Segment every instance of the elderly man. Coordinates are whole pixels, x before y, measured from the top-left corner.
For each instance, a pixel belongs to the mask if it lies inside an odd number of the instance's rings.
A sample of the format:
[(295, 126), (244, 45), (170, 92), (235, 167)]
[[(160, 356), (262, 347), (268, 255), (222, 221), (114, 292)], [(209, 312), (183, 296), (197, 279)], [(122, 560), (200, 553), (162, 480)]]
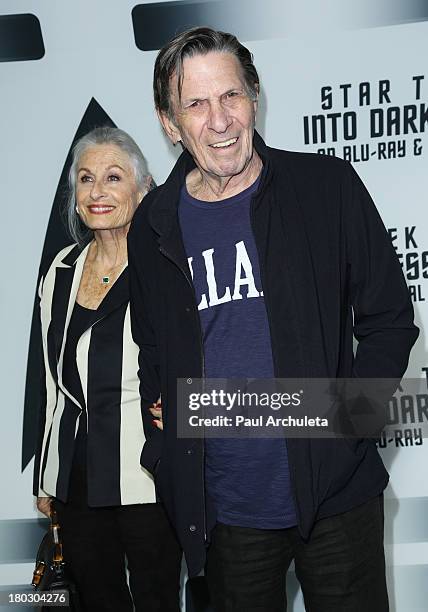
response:
[[(285, 572), (293, 559), (308, 610), (318, 612), (382, 612), (388, 609), (384, 563), (382, 493), (389, 479), (373, 440), (315, 439), (188, 440), (177, 437), (177, 382), (178, 378), (401, 377), (407, 368), (409, 352), (417, 336), (411, 303), (398, 261), (384, 227), (365, 188), (350, 165), (338, 159), (271, 149), (254, 130), (260, 82), (250, 53), (233, 35), (198, 27), (177, 36), (158, 53), (154, 76), (155, 104), (161, 124), (174, 145), (179, 142), (184, 150), (166, 182), (146, 197), (144, 206), (137, 212), (129, 236), (131, 311), (134, 337), (141, 350), (141, 391), (148, 438), (141, 456), (142, 466), (155, 473), (158, 490), (184, 549), (190, 575), (195, 575), (205, 566), (215, 611), (281, 611), (286, 608)], [(151, 424), (147, 407), (162, 395), (164, 430)], [(360, 343), (354, 358), (353, 334)]]

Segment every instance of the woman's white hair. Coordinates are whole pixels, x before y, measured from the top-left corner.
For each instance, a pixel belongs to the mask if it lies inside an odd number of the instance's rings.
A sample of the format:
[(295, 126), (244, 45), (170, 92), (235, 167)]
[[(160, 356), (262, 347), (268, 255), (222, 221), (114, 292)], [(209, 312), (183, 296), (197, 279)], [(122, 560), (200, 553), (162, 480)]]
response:
[[(78, 140), (75, 144), (72, 151), (72, 161), (68, 176), (68, 194), (65, 211), (68, 230), (73, 240), (82, 246), (92, 239), (93, 232), (83, 224), (76, 210), (76, 187), (79, 162), (81, 157), (87, 149), (94, 146), (107, 144), (116, 146), (124, 152), (129, 158), (135, 173), (136, 182), (138, 190), (144, 191), (149, 174), (146, 161), (139, 147), (129, 134), (119, 128), (108, 126), (98, 127), (93, 129)], [(149, 190), (156, 186), (152, 179)]]

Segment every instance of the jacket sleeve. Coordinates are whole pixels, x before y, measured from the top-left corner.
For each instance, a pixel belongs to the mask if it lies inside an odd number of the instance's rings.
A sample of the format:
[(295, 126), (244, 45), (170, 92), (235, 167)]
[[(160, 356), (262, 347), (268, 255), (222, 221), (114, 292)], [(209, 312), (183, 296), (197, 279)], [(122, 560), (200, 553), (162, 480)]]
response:
[(407, 368), (410, 351), (418, 336), (419, 331), (413, 322), (414, 314), (411, 300), (398, 258), (388, 234), (369, 194), (354, 169), (349, 164), (351, 203), (348, 209), (347, 237), (351, 300), (354, 317), (354, 334), (358, 344), (353, 369), (354, 376), (361, 378), (388, 378), (401, 379)]
[(139, 348), (139, 373), (142, 417), (146, 440), (141, 453), (140, 462), (143, 467), (153, 474), (162, 452), (164, 433), (152, 424), (153, 417), (149, 410), (150, 405), (160, 397), (160, 366), (157, 342), (154, 327), (153, 306), (155, 298), (155, 289), (150, 281), (150, 277), (153, 272), (151, 265), (154, 253), (150, 251), (150, 245), (155, 248), (153, 238), (149, 236), (148, 225), (143, 233), (145, 223), (138, 214), (143, 211), (137, 211), (128, 236), (128, 255), (130, 299), (131, 326), (133, 338)]
[(42, 477), (43, 459), (48, 443), (48, 434), (57, 399), (57, 393), (56, 384), (50, 371), (48, 362), (47, 343), (47, 331), (42, 312), (42, 310), (50, 309), (50, 305), (46, 304), (43, 295), (43, 288), (44, 278), (42, 277), (40, 281), (38, 293), (39, 301), (40, 330), (41, 330), (39, 349), (41, 351), (40, 364), (40, 408), (37, 421), (38, 425), (36, 439), (33, 479), (33, 494), (36, 496), (47, 496), (47, 494), (41, 487)]
[[(359, 425), (360, 432), (378, 434), (385, 424), (385, 404), (395, 391), (408, 366), (410, 351), (418, 336), (419, 330), (414, 324), (414, 314), (411, 300), (398, 257), (377, 210), (368, 192), (352, 166), (347, 164), (348, 171), (346, 194), (350, 201), (345, 203), (348, 265), (351, 302), (354, 320), (354, 336), (358, 342), (352, 372), (355, 385), (351, 393), (354, 398), (361, 394), (370, 396), (371, 403), (377, 406), (376, 418)], [(360, 387), (355, 379), (376, 379), (376, 383), (368, 381)], [(354, 414), (362, 411), (357, 400)]]

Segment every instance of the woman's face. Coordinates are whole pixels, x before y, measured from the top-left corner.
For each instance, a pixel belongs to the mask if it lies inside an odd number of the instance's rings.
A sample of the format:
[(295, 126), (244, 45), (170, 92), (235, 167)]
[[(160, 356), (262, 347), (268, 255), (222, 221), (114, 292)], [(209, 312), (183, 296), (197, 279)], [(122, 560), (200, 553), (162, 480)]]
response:
[(146, 192), (138, 191), (134, 170), (128, 155), (115, 145), (103, 144), (92, 146), (86, 149), (79, 159), (76, 186), (76, 197), (78, 214), (86, 226), (93, 230), (114, 230), (128, 226), (140, 201)]

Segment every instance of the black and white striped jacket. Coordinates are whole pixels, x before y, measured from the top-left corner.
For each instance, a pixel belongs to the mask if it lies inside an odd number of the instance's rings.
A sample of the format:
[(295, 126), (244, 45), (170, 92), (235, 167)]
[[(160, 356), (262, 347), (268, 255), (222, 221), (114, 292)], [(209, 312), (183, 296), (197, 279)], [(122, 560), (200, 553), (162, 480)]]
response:
[(35, 458), (34, 495), (50, 495), (66, 501), (75, 441), (81, 414), (86, 410), (88, 427), (87, 446), (88, 501), (90, 506), (123, 505), (156, 502), (153, 478), (140, 465), (140, 454), (145, 440), (141, 411), (138, 372), (138, 348), (131, 336), (129, 305), (128, 270), (126, 266), (78, 340), (76, 355), (85, 404), (81, 405), (64, 385), (62, 369), (67, 330), (75, 302), (88, 247), (82, 251), (74, 244), (59, 252), (41, 282), (39, 292), (43, 351), (44, 377), (39, 442)]

